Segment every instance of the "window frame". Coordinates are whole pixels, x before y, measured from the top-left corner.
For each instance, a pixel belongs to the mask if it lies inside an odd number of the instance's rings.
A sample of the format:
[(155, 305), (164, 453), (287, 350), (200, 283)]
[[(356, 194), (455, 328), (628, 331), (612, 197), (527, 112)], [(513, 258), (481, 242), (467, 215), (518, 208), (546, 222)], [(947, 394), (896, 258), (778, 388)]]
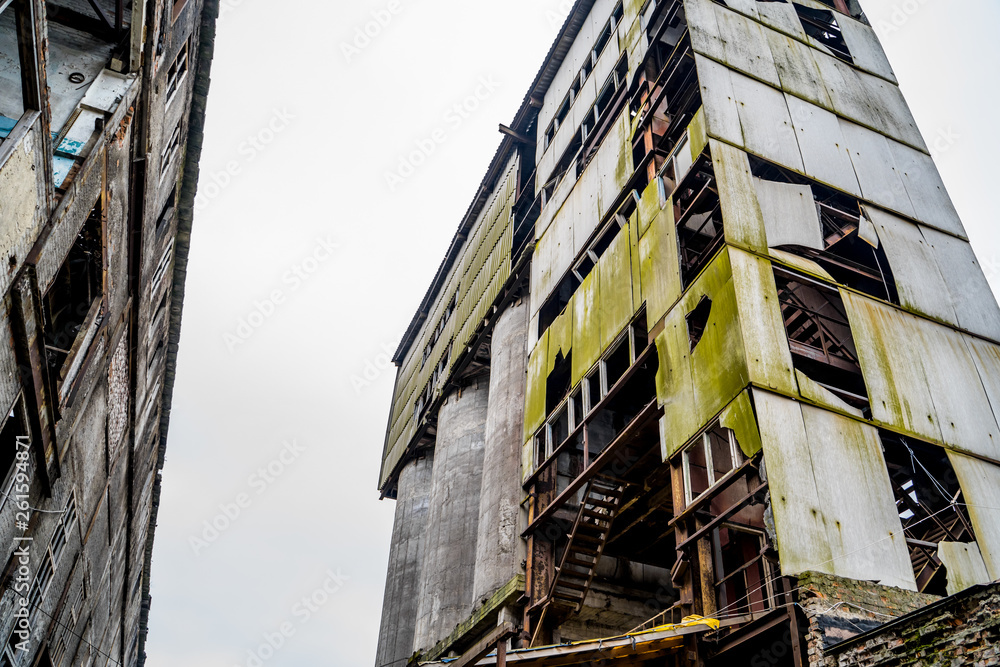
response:
[[(681, 460), (685, 506), (688, 507), (701, 499), (712, 491), (734, 471), (738, 469), (744, 462), (744, 457), (733, 430), (716, 423), (705, 430), (683, 449)], [(731, 454), (732, 467), (717, 478), (712, 454), (711, 433), (717, 429), (722, 429), (726, 432)], [(702, 447), (705, 457), (708, 486), (702, 491), (696, 495), (692, 495), (690, 455), (693, 450), (698, 447)]]

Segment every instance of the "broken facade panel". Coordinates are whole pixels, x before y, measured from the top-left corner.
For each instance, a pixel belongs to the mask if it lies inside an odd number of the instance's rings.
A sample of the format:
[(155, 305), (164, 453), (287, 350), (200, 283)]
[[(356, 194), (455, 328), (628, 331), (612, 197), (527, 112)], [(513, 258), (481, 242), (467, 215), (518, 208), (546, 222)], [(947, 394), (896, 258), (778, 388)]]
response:
[[(182, 294), (218, 2), (196, 1), (134, 3), (15, 0), (0, 3), (0, 249), (7, 269), (0, 278), (3, 299), (0, 399), (0, 540), (5, 546), (0, 573), (0, 665), (144, 664), (151, 552), (179, 333)], [(15, 547), (31, 542), (29, 557)]]
[[(399, 371), (379, 488), (384, 496), (413, 498), (413, 468), (473, 441), (456, 435), (455, 402), (482, 395), (478, 410), (464, 415), (464, 427), (485, 423), (485, 465), (433, 473), (430, 512), (458, 528), (428, 530), (422, 567), (391, 555), (378, 666), (457, 659), (456, 664), (586, 664), (591, 643), (615, 647), (620, 664), (750, 664), (756, 647), (791, 641), (779, 664), (805, 665), (815, 635), (835, 625), (842, 639), (874, 626), (869, 618), (850, 631), (841, 611), (801, 607), (821, 582), (881, 582), (844, 603), (897, 596), (907, 610), (996, 576), (997, 488), (1000, 387), (999, 311), (871, 26), (854, 0), (658, 0), (577, 2), (511, 126), (396, 356)], [(500, 247), (500, 262), (474, 316), (448, 306), (469, 289), (469, 269)], [(498, 247), (483, 212), (502, 199), (512, 241)], [(448, 620), (429, 623), (409, 608), (395, 590), (423, 590), (419, 605), (441, 615), (449, 599)], [(439, 485), (479, 483), (479, 497), (434, 500)], [(511, 346), (509, 324), (525, 313), (524, 341)], [(450, 344), (450, 363), (421, 372)], [(511, 405), (514, 386), (521, 393), (518, 413)], [(449, 542), (464, 530), (469, 544)], [(508, 377), (515, 366), (524, 384)]]

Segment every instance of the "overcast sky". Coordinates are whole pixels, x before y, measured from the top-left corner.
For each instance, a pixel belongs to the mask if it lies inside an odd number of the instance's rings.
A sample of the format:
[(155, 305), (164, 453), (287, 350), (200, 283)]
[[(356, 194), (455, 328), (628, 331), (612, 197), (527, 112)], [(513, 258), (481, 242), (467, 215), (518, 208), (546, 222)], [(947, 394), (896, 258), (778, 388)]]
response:
[[(379, 501), (376, 484), (394, 376), (387, 361), (429, 284), (501, 138), (496, 125), (510, 122), (568, 10), (569, 0), (359, 0), (352, 2), (222, 0), (175, 389), (154, 554), (148, 666), (153, 667), (368, 666), (374, 659), (393, 511), (393, 501)], [(863, 0), (995, 290), (1000, 286), (1000, 237), (994, 204), (1000, 139), (997, 122), (1000, 5), (994, 0)], [(400, 178), (400, 160), (420, 147), (429, 155)], [(355, 39), (376, 12), (382, 18), (367, 41)]]

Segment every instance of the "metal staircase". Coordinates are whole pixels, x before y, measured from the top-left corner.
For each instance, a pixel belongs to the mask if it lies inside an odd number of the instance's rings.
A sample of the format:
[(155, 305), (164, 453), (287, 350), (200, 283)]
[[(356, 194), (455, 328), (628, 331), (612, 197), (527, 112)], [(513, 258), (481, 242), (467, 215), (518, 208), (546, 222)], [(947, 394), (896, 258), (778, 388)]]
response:
[(594, 578), (598, 564), (609, 536), (612, 523), (620, 507), (625, 487), (622, 482), (598, 475), (589, 481), (585, 488), (579, 512), (570, 533), (560, 562), (558, 566), (533, 634), (531, 645), (535, 645), (546, 620), (560, 622), (572, 614), (581, 610)]

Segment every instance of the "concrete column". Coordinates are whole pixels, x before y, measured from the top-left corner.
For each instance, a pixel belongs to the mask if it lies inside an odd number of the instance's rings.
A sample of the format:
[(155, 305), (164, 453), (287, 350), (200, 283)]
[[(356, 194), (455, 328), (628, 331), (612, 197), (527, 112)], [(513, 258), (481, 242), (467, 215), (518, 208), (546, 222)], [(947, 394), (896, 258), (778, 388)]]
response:
[(432, 480), (433, 456), (429, 454), (424, 458), (408, 462), (400, 473), (397, 489), (397, 495), (376, 662), (376, 667), (405, 667), (406, 661), (414, 652), (414, 632), (423, 559)]
[(490, 597), (518, 573), (524, 572), (521, 564), (526, 556), (524, 543), (520, 535), (521, 463), (524, 399), (526, 391), (528, 316), (527, 304), (523, 301), (507, 309), (498, 319), (491, 341), (491, 369), (482, 483), (474, 590), (474, 600), (476, 604)]
[(473, 604), (473, 591), (486, 418), (489, 390), (488, 379), (484, 377), (450, 395), (439, 411), (434, 459), (433, 479), (414, 642), (415, 649), (428, 649), (451, 633), (471, 612)]

